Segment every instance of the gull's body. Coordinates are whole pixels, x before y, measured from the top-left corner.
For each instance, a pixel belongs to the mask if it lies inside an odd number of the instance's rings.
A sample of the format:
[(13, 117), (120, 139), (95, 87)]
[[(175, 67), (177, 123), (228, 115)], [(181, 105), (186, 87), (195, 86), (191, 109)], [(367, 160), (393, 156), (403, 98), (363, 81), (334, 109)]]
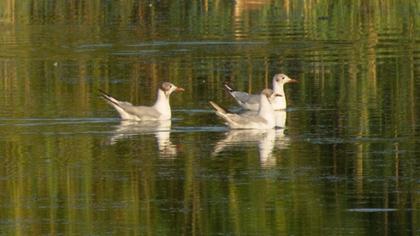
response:
[[(284, 84), (289, 83), (297, 82), (297, 80), (291, 79), (287, 75), (283, 74), (277, 74), (273, 77), (272, 84), (274, 92), (280, 96), (276, 96), (270, 99), (271, 105), (274, 110), (282, 110), (287, 108), (287, 103), (285, 94), (284, 89)], [(244, 92), (235, 90), (226, 84), (225, 85), (226, 89), (242, 108), (249, 110), (257, 111), (259, 108), (259, 94), (251, 94)]]
[(113, 106), (120, 115), (121, 119), (126, 120), (144, 121), (151, 120), (167, 120), (171, 119), (171, 109), (169, 101), (170, 94), (175, 91), (183, 91), (183, 89), (179, 88), (172, 84), (168, 82), (164, 82), (158, 90), (157, 95), (157, 99), (153, 106), (135, 106), (128, 102), (118, 100), (114, 98), (108, 94), (100, 90), (102, 98), (109, 104)]
[(274, 111), (271, 105), (269, 100), (276, 96), (271, 89), (265, 89), (259, 96), (259, 108), (257, 114), (239, 114), (229, 113), (224, 109), (219, 106), (213, 102), (209, 101), (215, 110), (217, 115), (226, 121), (226, 124), (232, 129), (271, 129), (275, 127), (275, 120)]

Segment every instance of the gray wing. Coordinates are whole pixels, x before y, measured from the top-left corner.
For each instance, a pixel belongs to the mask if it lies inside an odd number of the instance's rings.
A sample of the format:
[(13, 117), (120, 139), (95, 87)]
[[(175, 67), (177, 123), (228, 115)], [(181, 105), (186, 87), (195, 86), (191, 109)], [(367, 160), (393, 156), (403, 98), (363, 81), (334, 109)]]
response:
[(236, 91), (232, 91), (231, 94), (238, 102), (252, 104), (258, 104), (259, 102), (259, 96), (257, 95), (249, 94), (245, 92)]
[(251, 94), (250, 96), (249, 94), (249, 99), (247, 101), (248, 104), (259, 104), (260, 100), (260, 96), (259, 95)]
[(157, 119), (159, 118), (161, 114), (155, 109), (151, 107), (141, 106), (133, 106), (130, 102), (120, 101), (114, 98), (108, 94), (101, 90), (99, 90), (103, 99), (105, 99), (109, 104), (113, 106), (120, 115), (122, 119), (131, 120), (140, 120), (144, 119), (149, 120)]
[(130, 103), (126, 102), (120, 102), (119, 105), (125, 112), (131, 115), (139, 117), (141, 119), (158, 119), (161, 115), (162, 114), (152, 107), (142, 106), (134, 106)]

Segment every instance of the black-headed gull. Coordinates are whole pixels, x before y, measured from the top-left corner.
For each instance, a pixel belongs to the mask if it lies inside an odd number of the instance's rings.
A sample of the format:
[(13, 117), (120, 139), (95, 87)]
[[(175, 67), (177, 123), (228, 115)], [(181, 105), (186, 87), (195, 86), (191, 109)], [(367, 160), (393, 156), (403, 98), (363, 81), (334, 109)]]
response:
[(246, 114), (239, 114), (229, 113), (224, 109), (215, 103), (211, 101), (210, 102), (218, 116), (225, 120), (227, 125), (232, 129), (270, 129), (276, 127), (275, 119), (274, 110), (270, 103), (269, 99), (273, 99), (273, 97), (278, 96), (270, 89), (264, 89), (259, 96), (259, 108), (257, 114), (244, 113)]
[[(295, 83), (299, 81), (290, 78), (284, 74), (277, 74), (273, 77), (272, 84), (274, 92), (281, 96), (276, 96), (271, 98), (271, 104), (274, 110), (282, 110), (287, 108), (287, 104), (284, 89), (284, 85), (287, 83)], [(251, 94), (241, 91), (237, 91), (227, 84), (224, 85), (226, 89), (242, 108), (249, 110), (257, 111), (259, 108), (259, 94)]]
[(113, 106), (120, 115), (121, 119), (126, 120), (134, 120), (138, 121), (151, 120), (167, 120), (171, 119), (171, 110), (169, 100), (170, 94), (175, 91), (184, 91), (184, 89), (176, 86), (169, 82), (163, 82), (159, 88), (157, 94), (157, 99), (154, 105), (150, 106), (135, 106), (128, 102), (118, 100), (101, 90), (99, 90), (103, 99), (109, 104)]

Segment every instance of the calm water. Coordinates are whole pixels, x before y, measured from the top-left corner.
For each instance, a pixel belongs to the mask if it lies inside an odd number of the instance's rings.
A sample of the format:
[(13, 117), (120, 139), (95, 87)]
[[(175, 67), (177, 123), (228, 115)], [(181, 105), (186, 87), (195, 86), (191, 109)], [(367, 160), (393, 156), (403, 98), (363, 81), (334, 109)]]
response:
[[(73, 1), (69, 3), (50, 1), (23, 1), (5, 0), (0, 3), (0, 167), (0, 235), (420, 235), (420, 4), (417, 0), (375, 1), (293, 1), (165, 1)], [(277, 115), (284, 128), (265, 132), (228, 130), (209, 108), (208, 101), (213, 100), (233, 110), (239, 109), (222, 87), (225, 80), (241, 90), (256, 92), (269, 85), (273, 74), (282, 72), (301, 82), (285, 86), (290, 109)], [(165, 79), (185, 88), (185, 93), (172, 95), (173, 118), (171, 122), (140, 124), (120, 121), (115, 111), (98, 97), (97, 89), (102, 89), (119, 98), (138, 104), (153, 104), (158, 84)]]

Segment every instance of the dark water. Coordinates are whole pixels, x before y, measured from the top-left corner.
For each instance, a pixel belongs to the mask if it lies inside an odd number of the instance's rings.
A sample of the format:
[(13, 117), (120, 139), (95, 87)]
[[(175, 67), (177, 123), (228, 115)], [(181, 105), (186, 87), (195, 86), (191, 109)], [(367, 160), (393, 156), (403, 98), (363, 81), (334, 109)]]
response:
[[(0, 3), (0, 166), (0, 235), (327, 235), (420, 235), (419, 101), (420, 95), (420, 3), (414, 0), (348, 2), (344, 1), (139, 1), (74, 1), (66, 2), (5, 0)], [(289, 109), (281, 114), (282, 129), (266, 131), (229, 131), (210, 110), (208, 101), (212, 100), (237, 111), (236, 104), (223, 89), (223, 82), (228, 81), (240, 90), (256, 92), (269, 85), (272, 75), (283, 72), (301, 83), (285, 85)], [(173, 118), (170, 123), (141, 125), (119, 121), (116, 112), (98, 97), (97, 89), (103, 89), (117, 97), (138, 104), (153, 104), (158, 84), (165, 79), (185, 88), (185, 93), (172, 95)]]

